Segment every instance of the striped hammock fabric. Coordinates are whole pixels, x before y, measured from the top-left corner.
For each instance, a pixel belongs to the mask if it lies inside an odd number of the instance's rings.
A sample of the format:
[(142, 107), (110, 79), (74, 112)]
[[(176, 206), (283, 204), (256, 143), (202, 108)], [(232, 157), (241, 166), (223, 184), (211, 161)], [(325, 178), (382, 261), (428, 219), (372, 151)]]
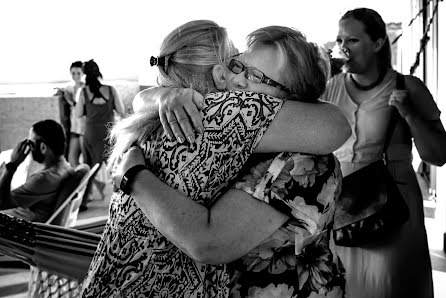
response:
[(35, 223), (0, 213), (0, 253), (17, 259), (46, 272), (78, 281), (83, 281), (87, 273), (89, 265), (93, 256), (100, 238), (106, 219), (102, 218), (96, 222), (83, 226), (68, 228), (41, 223)]

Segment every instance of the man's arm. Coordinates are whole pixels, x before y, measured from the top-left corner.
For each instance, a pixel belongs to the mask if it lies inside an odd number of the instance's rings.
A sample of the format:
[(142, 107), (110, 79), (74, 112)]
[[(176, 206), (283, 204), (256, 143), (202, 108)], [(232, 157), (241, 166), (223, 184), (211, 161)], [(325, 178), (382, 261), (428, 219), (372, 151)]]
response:
[(9, 169), (6, 167), (0, 178), (0, 210), (17, 207), (17, 205), (11, 195), (11, 182), (15, 172), (17, 168), (24, 160), (30, 151), (29, 143), (30, 142), (26, 139), (17, 144), (13, 151), (12, 151), (9, 165)]
[(15, 172), (15, 170), (11, 169), (5, 169), (0, 178), (0, 210), (8, 209), (17, 207), (17, 206), (10, 198), (10, 187), (13, 176)]

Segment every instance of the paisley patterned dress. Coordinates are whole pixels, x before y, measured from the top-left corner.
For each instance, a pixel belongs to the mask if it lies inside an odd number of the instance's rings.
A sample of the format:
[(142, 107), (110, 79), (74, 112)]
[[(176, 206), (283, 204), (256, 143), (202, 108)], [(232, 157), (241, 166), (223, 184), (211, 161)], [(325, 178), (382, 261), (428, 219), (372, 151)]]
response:
[[(131, 196), (125, 195), (121, 192), (116, 192), (112, 195), (109, 218), (89, 269), (89, 272), (84, 284), (83, 297), (227, 297), (229, 293), (229, 274), (225, 265), (215, 266), (197, 263), (182, 252), (155, 229)], [(251, 154), (282, 105), (283, 101), (266, 95), (249, 92), (225, 92), (209, 94), (205, 100), (206, 107), (203, 111), (204, 134), (198, 135), (194, 144), (182, 144), (171, 140), (160, 130), (141, 144), (146, 158), (146, 163), (153, 173), (170, 186), (181, 191), (190, 198), (206, 206), (210, 206), (236, 176)]]
[(335, 201), (340, 192), (342, 177), (338, 160), (332, 155), (318, 156), (293, 153), (282, 153), (272, 158), (264, 158), (253, 167), (235, 187), (249, 193), (254, 197), (269, 204), (291, 218), (279, 229), (266, 239), (256, 248), (245, 256), (229, 265), (231, 272), (231, 297), (300, 297), (344, 297), (345, 285), (345, 271), (336, 253), (335, 246), (331, 238)]

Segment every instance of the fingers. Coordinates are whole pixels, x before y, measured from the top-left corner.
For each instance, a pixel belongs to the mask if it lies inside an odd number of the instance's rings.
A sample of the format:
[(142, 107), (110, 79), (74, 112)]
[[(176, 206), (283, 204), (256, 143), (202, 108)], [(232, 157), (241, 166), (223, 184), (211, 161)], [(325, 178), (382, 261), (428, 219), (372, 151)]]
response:
[(28, 154), (30, 150), (29, 141), (30, 140), (26, 139), (20, 142), (17, 147), (17, 153), (26, 155)]
[(197, 109), (202, 110), (205, 106), (204, 97), (198, 92), (192, 89), (190, 89), (192, 94), (192, 100), (194, 104)]
[(29, 146), (28, 142), (26, 142), (24, 150), (24, 154), (27, 155), (28, 155), (31, 149), (30, 144)]
[(199, 93), (197, 91), (193, 90), (193, 105), (186, 105), (185, 108), (186, 112), (191, 120), (193, 126), (195, 130), (202, 134), (204, 130), (202, 119), (202, 117), (199, 111), (203, 109), (205, 105), (203, 96)]
[(397, 99), (391, 98), (388, 103), (391, 106), (393, 106), (399, 109), (401, 105), (401, 104)]
[[(178, 142), (183, 143), (185, 140), (185, 135), (184, 135), (182, 130), (180, 127), (179, 122), (177, 117), (184, 117), (185, 117), (185, 113), (183, 116), (181, 116), (181, 113), (178, 113), (172, 112), (168, 114), (167, 113), (166, 119), (167, 117), (167, 124), (171, 133), (171, 135), (168, 134), (171, 140), (176, 139), (177, 139)], [(178, 118), (181, 119), (183, 118)]]
[(161, 102), (159, 109), (161, 123), (166, 133), (171, 140), (175, 138), (178, 142), (182, 143), (186, 141), (194, 142), (195, 138), (195, 130), (202, 134), (203, 130), (203, 126), (200, 111), (204, 106), (204, 99), (202, 95), (193, 89), (187, 88), (173, 88)]
[[(160, 111), (159, 116), (160, 114), (160, 119), (163, 129), (167, 135), (170, 140), (172, 140), (174, 139), (174, 135), (170, 125), (169, 123), (169, 119), (167, 118), (167, 114), (164, 114), (166, 113)], [(172, 119), (171, 113), (170, 115), (170, 119)]]
[[(177, 138), (177, 139), (181, 144), (186, 138), (190, 143), (194, 142), (195, 138), (194, 128), (192, 126), (190, 119), (186, 110), (184, 109), (180, 109), (182, 110), (175, 111), (175, 114), (177, 121), (178, 126), (182, 132), (178, 131), (178, 135), (176, 130), (173, 130), (174, 133)], [(181, 132), (185, 139), (180, 135)], [(198, 110), (195, 112), (199, 114)]]

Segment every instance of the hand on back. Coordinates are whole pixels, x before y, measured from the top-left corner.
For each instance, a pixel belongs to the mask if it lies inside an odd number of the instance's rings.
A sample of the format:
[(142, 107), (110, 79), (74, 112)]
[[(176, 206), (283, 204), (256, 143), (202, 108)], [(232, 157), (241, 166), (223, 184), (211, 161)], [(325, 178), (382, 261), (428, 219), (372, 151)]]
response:
[(166, 133), (171, 139), (175, 138), (181, 143), (187, 140), (192, 143), (195, 139), (195, 131), (202, 134), (203, 130), (202, 118), (200, 112), (200, 111), (204, 106), (204, 98), (200, 93), (190, 88), (166, 88), (166, 92), (159, 98), (159, 114), (162, 125)]

